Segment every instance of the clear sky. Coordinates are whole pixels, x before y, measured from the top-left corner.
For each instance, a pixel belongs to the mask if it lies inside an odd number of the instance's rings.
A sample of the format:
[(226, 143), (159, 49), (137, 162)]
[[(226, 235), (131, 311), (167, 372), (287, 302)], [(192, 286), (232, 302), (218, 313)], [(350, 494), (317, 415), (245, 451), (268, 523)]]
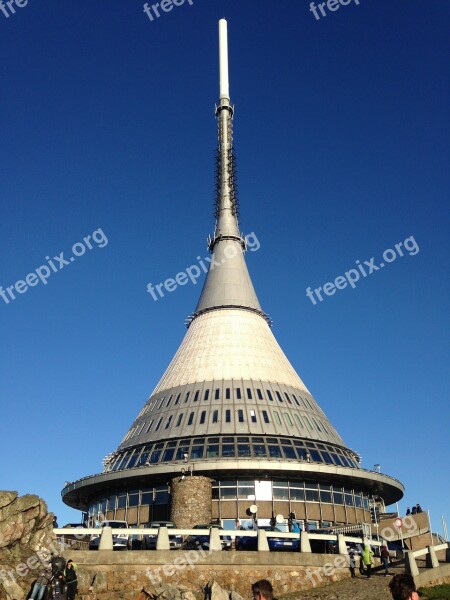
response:
[[(382, 471), (401, 480), (407, 488), (400, 510), (418, 502), (431, 513), (433, 527), (440, 530), (442, 513), (450, 526), (448, 365), (449, 297), (449, 83), (448, 0), (359, 0), (315, 18), (306, 1), (230, 0), (193, 0), (149, 20), (141, 0), (33, 0), (7, 17), (0, 11), (1, 89), (1, 163), (0, 282), (6, 298), (0, 297), (1, 341), (1, 488), (40, 494), (63, 523), (78, 520), (78, 514), (62, 504), (59, 494), (65, 482), (102, 471), (101, 459), (116, 448), (172, 358), (185, 332), (184, 320), (194, 309), (202, 283), (180, 287), (155, 303), (146, 290), (147, 283), (160, 283), (207, 255), (206, 238), (213, 230), (215, 124), (214, 105), (218, 96), (217, 20), (225, 15), (229, 26), (231, 100), (236, 104), (235, 129), (242, 231), (255, 233), (262, 247), (247, 254), (249, 269), (262, 306), (274, 321), (273, 330), (282, 348), (348, 446), (362, 454), (365, 469), (380, 463)], [(308, 299), (306, 289), (323, 287), (328, 281), (344, 287), (340, 276), (372, 259), (378, 269), (351, 285)], [(15, 285), (15, 300), (4, 290)]]

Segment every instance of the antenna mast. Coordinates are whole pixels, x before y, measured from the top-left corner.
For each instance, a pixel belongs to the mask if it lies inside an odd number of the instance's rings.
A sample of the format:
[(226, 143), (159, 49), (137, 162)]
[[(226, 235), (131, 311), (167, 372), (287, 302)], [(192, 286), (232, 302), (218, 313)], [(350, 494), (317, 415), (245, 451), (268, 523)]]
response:
[(231, 239), (238, 240), (244, 249), (245, 243), (239, 231), (238, 222), (238, 206), (236, 172), (236, 160), (233, 148), (233, 128), (232, 124), (234, 111), (234, 106), (230, 103), (229, 87), (227, 22), (224, 18), (219, 23), (219, 70), (220, 74), (219, 95), (219, 103), (216, 107), (215, 112), (218, 124), (218, 144), (216, 154), (216, 192), (215, 211), (216, 223), (214, 236), (208, 240), (209, 249), (212, 253), (215, 245), (220, 239)]

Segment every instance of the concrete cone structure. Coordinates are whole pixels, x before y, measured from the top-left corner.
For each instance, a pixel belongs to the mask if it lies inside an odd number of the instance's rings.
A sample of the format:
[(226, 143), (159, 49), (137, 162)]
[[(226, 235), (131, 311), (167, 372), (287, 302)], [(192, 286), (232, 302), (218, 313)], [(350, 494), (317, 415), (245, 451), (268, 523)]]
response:
[[(338, 524), (370, 522), (369, 509), (372, 503), (391, 504), (403, 496), (403, 484), (387, 475), (361, 469), (358, 454), (346, 446), (284, 354), (271, 331), (270, 320), (262, 310), (249, 275), (244, 257), (247, 246), (256, 239), (245, 238), (239, 230), (235, 159), (233, 148), (233, 107), (229, 96), (227, 30), (226, 21), (222, 19), (219, 23), (220, 72), (220, 94), (216, 112), (218, 126), (216, 220), (214, 233), (208, 240), (211, 257), (210, 267), (195, 312), (188, 318), (188, 331), (169, 366), (117, 449), (106, 459), (104, 472), (69, 484), (62, 492), (64, 501), (71, 506), (88, 512), (93, 521), (103, 514), (109, 519), (127, 519), (130, 524), (140, 524), (157, 519), (177, 519), (171, 492), (185, 485), (189, 498), (198, 496), (199, 509), (192, 508), (192, 526), (207, 514), (231, 528), (237, 519), (268, 524), (277, 514), (279, 522), (295, 516), (305, 530)], [(177, 485), (169, 485), (176, 477)]]

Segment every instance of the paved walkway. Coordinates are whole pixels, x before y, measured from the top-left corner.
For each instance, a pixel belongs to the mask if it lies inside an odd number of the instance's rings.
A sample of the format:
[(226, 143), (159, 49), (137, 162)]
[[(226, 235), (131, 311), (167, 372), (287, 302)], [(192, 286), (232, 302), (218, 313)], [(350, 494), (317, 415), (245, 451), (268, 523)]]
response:
[[(374, 573), (370, 579), (359, 575), (354, 579), (347, 579), (324, 587), (296, 593), (292, 593), (282, 597), (283, 600), (308, 600), (312, 599), (319, 600), (392, 600), (388, 585), (392, 577), (386, 577), (380, 573)], [(404, 569), (389, 569), (392, 575), (397, 573), (404, 572)]]

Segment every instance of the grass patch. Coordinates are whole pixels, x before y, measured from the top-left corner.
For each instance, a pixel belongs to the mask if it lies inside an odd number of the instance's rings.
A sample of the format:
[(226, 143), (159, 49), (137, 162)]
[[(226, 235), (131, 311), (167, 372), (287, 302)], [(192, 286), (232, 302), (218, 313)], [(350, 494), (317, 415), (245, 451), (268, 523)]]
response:
[(443, 584), (445, 585), (440, 585), (430, 588), (421, 588), (418, 590), (419, 596), (425, 600), (450, 600), (450, 584)]

